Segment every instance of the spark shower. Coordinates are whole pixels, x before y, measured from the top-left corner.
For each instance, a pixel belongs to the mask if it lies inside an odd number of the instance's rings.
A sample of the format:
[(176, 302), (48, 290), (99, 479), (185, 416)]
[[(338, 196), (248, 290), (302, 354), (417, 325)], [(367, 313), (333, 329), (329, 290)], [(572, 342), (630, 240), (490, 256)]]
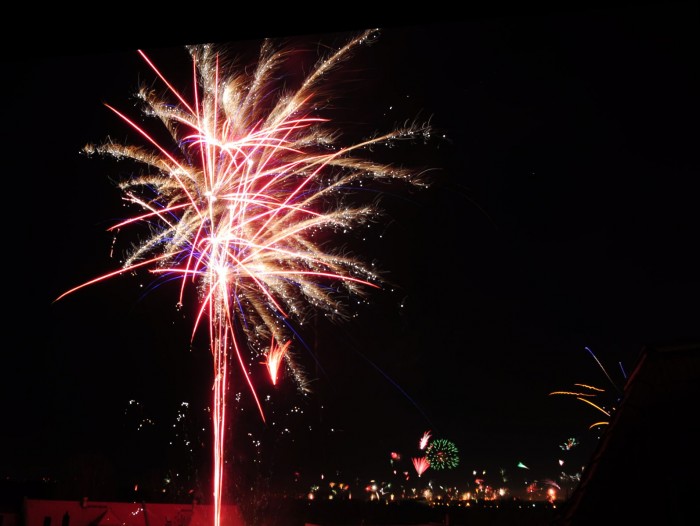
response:
[(304, 390), (306, 381), (292, 351), (300, 338), (296, 329), (314, 309), (342, 319), (348, 297), (364, 298), (372, 288), (380, 288), (383, 281), (374, 267), (351, 255), (329, 247), (328, 238), (377, 221), (381, 213), (376, 200), (370, 205), (353, 203), (352, 196), (374, 181), (395, 181), (420, 188), (428, 185), (422, 172), (373, 161), (364, 155), (374, 146), (401, 140), (428, 139), (430, 124), (408, 124), (345, 146), (341, 142), (342, 132), (325, 113), (332, 93), (325, 85), (329, 75), (359, 47), (373, 43), (379, 31), (370, 29), (348, 39), (343, 45), (322, 56), (294, 89), (281, 85), (279, 70), (293, 51), (269, 39), (263, 40), (255, 67), (237, 67), (219, 44), (186, 46), (192, 61), (192, 91), (189, 97), (170, 83), (144, 51), (138, 51), (157, 77), (163, 90), (143, 87), (137, 92), (146, 116), (156, 117), (170, 134), (166, 145), (120, 109), (106, 105), (141, 138), (142, 145), (124, 145), (109, 141), (84, 147), (85, 153), (133, 161), (143, 169), (118, 183), (124, 200), (136, 213), (109, 228), (114, 232), (144, 224), (150, 234), (125, 257), (120, 267), (64, 292), (57, 300), (85, 287), (136, 271), (149, 271), (158, 282), (178, 280), (180, 306), (186, 301), (185, 289), (194, 288), (198, 300), (192, 333), (206, 329), (213, 362), (213, 480), (214, 526), (220, 526), (225, 452), (226, 398), (233, 369), (238, 366), (264, 421), (265, 415), (246, 361), (263, 359), (273, 385), (289, 376)]

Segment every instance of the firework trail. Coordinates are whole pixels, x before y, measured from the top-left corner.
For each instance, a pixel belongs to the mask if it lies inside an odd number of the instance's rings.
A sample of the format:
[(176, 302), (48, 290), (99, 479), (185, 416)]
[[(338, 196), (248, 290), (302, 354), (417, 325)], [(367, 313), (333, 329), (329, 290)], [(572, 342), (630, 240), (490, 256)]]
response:
[[(612, 415), (610, 411), (592, 401), (591, 398), (595, 397), (602, 393), (606, 393), (604, 389), (590, 385), (576, 382), (575, 386), (584, 389), (577, 391), (555, 391), (548, 393), (551, 395), (565, 395), (572, 396), (581, 401), (591, 406), (603, 414), (608, 418)], [(620, 393), (620, 389), (610, 376), (602, 364), (589, 347), (585, 347), (585, 350), (588, 351), (615, 389)], [(609, 420), (595, 421), (588, 427), (591, 429), (601, 426), (609, 425)], [(620, 366), (624, 375), (624, 370), (621, 363)]]
[(233, 368), (238, 365), (264, 421), (265, 416), (243, 356), (265, 356), (274, 382), (282, 362), (303, 390), (304, 378), (292, 359), (293, 323), (302, 324), (308, 311), (316, 308), (343, 319), (344, 299), (351, 295), (363, 296), (369, 287), (379, 287), (381, 281), (375, 270), (350, 255), (328, 249), (321, 232), (344, 232), (377, 219), (378, 206), (349, 206), (343, 196), (374, 180), (403, 181), (409, 185), (426, 186), (422, 176), (414, 171), (363, 159), (357, 153), (379, 143), (429, 136), (428, 125), (408, 125), (348, 146), (337, 145), (340, 134), (328, 118), (318, 116), (329, 95), (320, 89), (323, 79), (360, 45), (371, 43), (379, 32), (368, 29), (318, 61), (296, 90), (280, 90), (278, 70), (290, 52), (265, 39), (255, 67), (235, 69), (216, 45), (187, 46), (192, 59), (194, 89), (190, 101), (168, 82), (143, 51), (138, 51), (166, 87), (164, 95), (144, 87), (138, 93), (147, 113), (163, 122), (176, 148), (162, 144), (132, 119), (111, 106), (106, 106), (132, 127), (147, 142), (147, 147), (109, 143), (84, 148), (86, 153), (131, 160), (147, 168), (119, 185), (125, 201), (139, 208), (140, 213), (111, 227), (112, 231), (144, 223), (151, 234), (129, 254), (120, 268), (66, 291), (57, 300), (84, 287), (141, 269), (148, 269), (159, 281), (180, 280), (179, 304), (183, 304), (186, 288), (195, 287), (198, 302), (192, 336), (206, 326), (213, 363), (214, 498), (215, 526), (220, 523), (228, 382)]
[[(593, 358), (599, 366), (613, 387), (619, 392), (619, 389), (616, 383), (612, 379), (605, 368), (597, 357), (590, 348), (586, 346), (585, 348)], [(621, 362), (620, 365), (624, 377), (627, 378), (623, 368)]]
[(274, 339), (273, 339), (269, 350), (267, 354), (266, 361), (264, 362), (267, 367), (273, 385), (277, 385), (279, 370), (284, 358), (291, 343), (291, 340), (286, 342), (285, 344), (281, 346), (276, 343)]
[[(609, 418), (611, 413), (587, 398), (590, 397), (597, 396), (594, 394), (604, 392), (604, 390), (596, 387), (583, 384), (574, 384), (575, 386), (582, 387), (590, 391), (594, 391), (596, 393), (578, 391), (554, 391), (548, 394), (553, 395), (568, 395), (573, 396), (577, 399), (593, 407), (604, 414)], [(609, 421), (597, 421), (590, 425), (589, 429), (600, 426), (609, 424)]]
[(421, 438), (419, 442), (419, 449), (424, 450), (428, 444), (431, 437), (431, 431), (427, 430), (429, 431), (425, 431)]

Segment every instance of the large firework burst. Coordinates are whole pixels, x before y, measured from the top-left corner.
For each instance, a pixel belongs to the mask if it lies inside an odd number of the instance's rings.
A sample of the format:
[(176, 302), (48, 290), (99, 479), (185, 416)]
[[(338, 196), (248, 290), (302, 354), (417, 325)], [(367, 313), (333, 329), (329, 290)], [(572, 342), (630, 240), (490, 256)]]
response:
[(184, 301), (186, 287), (195, 286), (199, 301), (193, 332), (207, 326), (214, 367), (213, 397), (215, 525), (220, 512), (227, 385), (233, 363), (238, 363), (263, 418), (265, 417), (243, 356), (265, 356), (273, 382), (277, 382), (280, 360), (303, 388), (305, 380), (293, 360), (290, 345), (297, 337), (292, 324), (302, 323), (309, 307), (342, 317), (346, 297), (365, 294), (367, 287), (378, 287), (381, 280), (372, 267), (321, 242), (320, 232), (346, 231), (376, 218), (376, 205), (349, 205), (341, 196), (371, 180), (400, 180), (416, 186), (426, 184), (417, 172), (372, 161), (358, 155), (364, 149), (383, 142), (428, 135), (428, 125), (410, 125), (348, 145), (339, 144), (339, 131), (319, 111), (328, 95), (319, 89), (327, 74), (349, 56), (354, 48), (372, 41), (377, 32), (370, 29), (350, 39), (346, 44), (318, 61), (296, 90), (279, 89), (277, 72), (289, 52), (265, 39), (255, 68), (232, 70), (217, 45), (188, 46), (194, 68), (194, 90), (190, 101), (171, 85), (143, 51), (138, 51), (165, 85), (165, 94), (144, 87), (139, 93), (147, 114), (158, 118), (169, 132), (173, 145), (165, 145), (123, 113), (107, 106), (142, 136), (146, 146), (107, 143), (87, 146), (84, 151), (138, 162), (146, 169), (119, 184), (125, 200), (141, 212), (111, 228), (115, 231), (134, 224), (146, 224), (151, 234), (127, 256), (120, 268), (65, 292), (59, 299), (81, 288), (143, 267), (163, 280), (180, 279), (180, 304)]
[(456, 446), (452, 441), (445, 439), (434, 439), (428, 446), (426, 450), (426, 458), (428, 459), (430, 467), (436, 470), (440, 470), (453, 469), (457, 467), (459, 463), (459, 452)]

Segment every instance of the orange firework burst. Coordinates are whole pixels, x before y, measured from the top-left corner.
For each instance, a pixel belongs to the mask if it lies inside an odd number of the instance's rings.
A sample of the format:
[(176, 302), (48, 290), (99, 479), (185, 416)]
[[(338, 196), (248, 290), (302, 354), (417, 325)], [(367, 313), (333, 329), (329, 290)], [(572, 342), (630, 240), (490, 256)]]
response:
[(193, 65), (194, 89), (190, 100), (171, 85), (143, 51), (138, 51), (167, 88), (164, 96), (144, 87), (139, 94), (147, 115), (158, 117), (169, 133), (174, 144), (166, 146), (122, 112), (107, 106), (145, 139), (146, 147), (111, 143), (85, 147), (85, 153), (128, 159), (146, 167), (143, 172), (119, 183), (126, 202), (138, 207), (140, 213), (112, 227), (112, 231), (140, 223), (148, 226), (150, 235), (129, 254), (120, 268), (65, 292), (59, 299), (83, 287), (144, 268), (163, 279), (180, 279), (180, 304), (187, 286), (195, 286), (199, 301), (193, 332), (207, 326), (214, 368), (213, 398), (215, 526), (219, 524), (223, 470), (226, 395), (233, 362), (238, 364), (263, 419), (263, 410), (246, 367), (244, 355), (262, 356), (271, 340), (267, 363), (274, 383), (282, 358), (303, 389), (305, 381), (290, 356), (291, 322), (303, 323), (308, 308), (319, 308), (334, 316), (342, 316), (347, 295), (363, 295), (368, 287), (379, 287), (376, 271), (352, 257), (321, 245), (319, 232), (346, 231), (375, 219), (377, 206), (349, 206), (340, 196), (373, 180), (400, 180), (412, 185), (426, 185), (416, 172), (358, 157), (358, 152), (377, 144), (429, 135), (428, 125), (411, 125), (349, 145), (337, 145), (339, 134), (329, 119), (318, 115), (328, 98), (318, 86), (356, 47), (372, 41), (377, 31), (368, 29), (319, 61), (295, 91), (280, 90), (278, 71), (288, 52), (265, 39), (255, 68), (231, 71), (216, 45), (188, 46)]

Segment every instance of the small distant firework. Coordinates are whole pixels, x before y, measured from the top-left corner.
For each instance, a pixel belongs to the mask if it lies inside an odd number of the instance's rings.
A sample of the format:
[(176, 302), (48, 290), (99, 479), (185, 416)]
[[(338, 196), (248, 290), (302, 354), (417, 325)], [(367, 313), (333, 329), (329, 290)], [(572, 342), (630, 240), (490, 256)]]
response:
[(390, 465), (391, 465), (393, 469), (393, 473), (395, 474), (397, 473), (396, 464), (397, 463), (401, 460), (401, 454), (397, 452), (392, 451), (390, 454)]
[(454, 469), (458, 466), (459, 462), (458, 450), (454, 443), (446, 439), (435, 439), (427, 447), (426, 452), (426, 456), (432, 468), (438, 470)]
[(542, 482), (543, 484), (551, 486), (559, 490), (561, 490), (561, 488), (558, 483), (550, 479), (544, 479)]
[(267, 367), (273, 385), (277, 384), (280, 366), (283, 364), (283, 360), (291, 343), (291, 340), (280, 346), (273, 338), (269, 350), (266, 356), (266, 361), (264, 362)]
[(582, 474), (581, 472), (574, 473), (572, 474), (568, 474), (564, 472), (562, 472), (560, 476), (560, 479), (564, 481), (576, 482), (580, 482)]
[(519, 468), (526, 469), (530, 469), (529, 467), (522, 462), (518, 462), (517, 467)]
[(431, 466), (430, 462), (427, 457), (413, 457), (412, 460), (413, 465), (419, 477), (421, 477), (424, 472)]
[(570, 450), (579, 444), (578, 440), (576, 438), (572, 437), (568, 439), (567, 440), (564, 444), (560, 445), (561, 450), (569, 451)]
[(429, 440), (431, 436), (431, 431), (427, 430), (429, 431), (424, 432), (424, 433), (419, 442), (419, 448), (420, 450), (424, 450), (427, 446), (429, 442)]

